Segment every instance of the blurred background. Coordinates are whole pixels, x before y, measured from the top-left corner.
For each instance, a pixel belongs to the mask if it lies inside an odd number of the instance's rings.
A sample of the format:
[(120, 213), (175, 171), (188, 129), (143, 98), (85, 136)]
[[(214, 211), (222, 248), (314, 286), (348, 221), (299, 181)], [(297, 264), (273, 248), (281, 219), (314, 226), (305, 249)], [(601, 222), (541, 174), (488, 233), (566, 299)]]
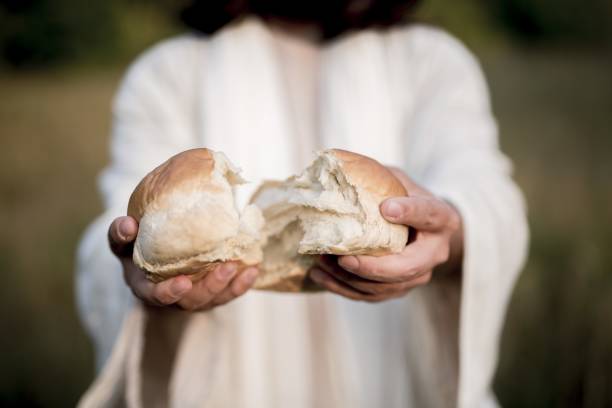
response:
[[(419, 20), (442, 26), (462, 39), (479, 56), (491, 87), (494, 109), (500, 125), (502, 148), (514, 159), (516, 176), (529, 201), (532, 236), (530, 258), (514, 294), (504, 332), (500, 365), (494, 387), (504, 407), (612, 407), (612, 74), (612, 3), (608, 0), (575, 1), (567, 0), (465, 0), (461, 1), (423, 0), (417, 14)], [(108, 159), (109, 109), (113, 94), (129, 61), (151, 44), (183, 30), (175, 17), (179, 1), (112, 0), (92, 2), (73, 0), (0, 0), (0, 270), (3, 282), (0, 299), (0, 351), (0, 406), (72, 406), (93, 378), (93, 350), (77, 318), (74, 303), (73, 274), (74, 250), (82, 230), (102, 210), (95, 183), (96, 175)]]

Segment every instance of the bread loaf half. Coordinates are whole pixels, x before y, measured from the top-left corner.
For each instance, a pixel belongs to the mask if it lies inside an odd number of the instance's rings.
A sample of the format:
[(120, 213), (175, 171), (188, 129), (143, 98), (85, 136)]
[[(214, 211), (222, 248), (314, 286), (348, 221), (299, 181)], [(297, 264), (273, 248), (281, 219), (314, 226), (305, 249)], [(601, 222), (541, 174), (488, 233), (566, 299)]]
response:
[(171, 158), (148, 174), (138, 185), (129, 200), (128, 215), (139, 221), (139, 231), (134, 245), (133, 258), (135, 264), (145, 270), (148, 278), (156, 283), (179, 274), (190, 275), (194, 281), (201, 278), (219, 262), (228, 261), (239, 261), (247, 265), (254, 265), (262, 261), (262, 250), (261, 231), (263, 227), (263, 218), (258, 208), (252, 205), (246, 207), (241, 215), (237, 209), (233, 197), (232, 186), (243, 182), (238, 169), (221, 153), (202, 148), (185, 151)]
[(317, 158), (302, 174), (290, 178), (283, 182), (265, 182), (250, 200), (262, 210), (265, 220), (263, 231), (264, 255), (261, 274), (255, 284), (255, 288), (288, 291), (308, 290), (311, 285), (306, 278), (308, 270), (315, 260), (313, 254), (355, 255), (359, 254), (380, 255), (401, 251), (406, 245), (408, 234), (407, 227), (390, 223), (381, 216), (379, 206), (386, 198), (407, 195), (404, 187), (385, 166), (370, 158), (342, 150), (333, 149), (320, 152)]

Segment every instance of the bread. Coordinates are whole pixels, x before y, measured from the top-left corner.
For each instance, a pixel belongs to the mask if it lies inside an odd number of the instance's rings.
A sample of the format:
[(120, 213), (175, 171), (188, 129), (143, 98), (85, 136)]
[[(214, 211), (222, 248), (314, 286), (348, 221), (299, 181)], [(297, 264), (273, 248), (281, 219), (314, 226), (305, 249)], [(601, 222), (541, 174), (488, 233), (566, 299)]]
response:
[(262, 211), (265, 219), (262, 273), (255, 284), (255, 288), (288, 291), (308, 290), (311, 285), (305, 278), (309, 268), (315, 261), (313, 254), (355, 255), (359, 254), (380, 255), (401, 251), (406, 245), (408, 232), (407, 227), (389, 223), (380, 215), (379, 204), (388, 197), (407, 195), (404, 187), (387, 168), (371, 158), (342, 150), (333, 149), (320, 152), (315, 161), (301, 174), (282, 182), (267, 182), (253, 196), (252, 200)]
[(158, 282), (180, 274), (190, 275), (194, 281), (201, 278), (219, 262), (234, 260), (250, 266), (262, 261), (261, 234), (263, 219), (257, 207), (249, 206), (240, 214), (235, 205), (232, 187), (244, 182), (235, 166), (231, 164), (224, 154), (206, 149), (194, 149), (177, 154), (148, 174), (138, 185), (130, 197), (127, 214), (139, 221), (139, 231), (134, 245), (133, 258), (134, 263), (145, 270), (148, 279)]
[(204, 149), (194, 149), (176, 155), (155, 169), (142, 180), (130, 198), (128, 214), (139, 221), (139, 230), (134, 247), (133, 258), (135, 264), (145, 270), (149, 279), (158, 282), (179, 274), (189, 275), (195, 280), (205, 276), (216, 264), (226, 261), (238, 261), (245, 265), (260, 264), (261, 273), (254, 286), (259, 289), (295, 292), (318, 289), (307, 278), (308, 269), (315, 264), (317, 254), (357, 254), (380, 255), (401, 251), (406, 244), (408, 232), (405, 226), (389, 223), (380, 214), (379, 205), (385, 198), (406, 195), (405, 189), (387, 168), (374, 160), (358, 154), (336, 149), (322, 151), (305, 171), (284, 181), (265, 182), (253, 196), (249, 205), (241, 213), (236, 209), (232, 187), (243, 182), (237, 170), (222, 153)]

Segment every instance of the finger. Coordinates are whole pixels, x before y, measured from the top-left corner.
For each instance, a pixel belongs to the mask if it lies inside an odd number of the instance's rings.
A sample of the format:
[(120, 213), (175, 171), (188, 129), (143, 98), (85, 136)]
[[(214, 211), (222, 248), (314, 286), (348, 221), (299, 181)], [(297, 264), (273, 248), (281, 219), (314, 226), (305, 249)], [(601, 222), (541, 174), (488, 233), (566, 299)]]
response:
[(127, 216), (123, 216), (115, 219), (111, 224), (108, 231), (108, 238), (110, 247), (114, 254), (119, 257), (131, 257), (132, 253), (133, 243), (136, 237), (138, 230), (138, 224), (134, 218)]
[(331, 258), (325, 257), (326, 259), (320, 265), (323, 270), (339, 280), (345, 283), (358, 291), (375, 295), (392, 295), (398, 293), (404, 293), (408, 290), (421, 285), (428, 283), (431, 277), (431, 271), (426, 272), (414, 278), (399, 282), (389, 283), (382, 282), (366, 279), (347, 271), (342, 268)]
[(363, 278), (345, 270), (338, 265), (330, 265), (327, 263), (320, 263), (321, 269), (322, 269), (333, 277), (358, 291), (372, 295), (390, 295), (403, 290), (403, 289), (409, 285), (405, 282), (389, 283), (375, 281)]
[[(369, 288), (369, 284), (384, 285), (388, 284), (367, 279), (343, 269), (338, 263), (338, 257), (333, 256), (322, 256), (318, 266), (325, 272), (331, 275), (335, 278), (360, 291), (366, 293), (373, 293), (369, 290), (363, 288)], [(387, 285), (396, 285), (394, 282)]]
[(185, 276), (178, 276), (168, 280), (155, 284), (151, 296), (153, 301), (162, 306), (170, 305), (180, 301), (180, 299), (192, 289), (193, 284), (189, 278)]
[(329, 291), (354, 300), (364, 300), (367, 294), (356, 291), (347, 285), (339, 281), (321, 269), (317, 268), (312, 268), (310, 271), (310, 278), (316, 283)]
[(232, 279), (237, 274), (238, 267), (236, 263), (225, 263), (218, 266), (210, 273), (209, 273), (202, 279), (193, 285), (193, 289), (182, 298), (178, 303), (179, 306), (187, 310), (197, 310), (202, 309), (210, 305), (213, 299), (224, 290)]
[(448, 249), (445, 249), (444, 240), (433, 235), (427, 235), (409, 245), (400, 253), (377, 257), (364, 255), (358, 256), (343, 256), (338, 258), (338, 264), (344, 269), (365, 279), (381, 282), (399, 282), (416, 278), (439, 263), (444, 260), (443, 257), (448, 257)]
[(345, 284), (319, 268), (314, 268), (310, 270), (310, 276), (312, 280), (320, 286), (329, 291), (353, 300), (372, 302), (378, 302), (402, 296), (408, 291), (401, 291), (391, 294), (370, 294), (361, 292)]
[(447, 203), (434, 197), (422, 196), (413, 196), (409, 197), (396, 197), (385, 200), (380, 206), (381, 214), (390, 222), (411, 226), (419, 230), (434, 231), (439, 231), (445, 228), (448, 224), (452, 211)]
[(255, 267), (249, 267), (244, 270), (234, 278), (231, 282), (212, 302), (215, 305), (221, 305), (229, 302), (243, 295), (247, 290), (251, 288), (259, 273), (258, 269)]
[(160, 306), (164, 306), (173, 304), (180, 300), (182, 296), (191, 290), (192, 286), (191, 280), (185, 276), (178, 276), (156, 284), (147, 279), (143, 270), (132, 265), (133, 266), (124, 268), (124, 276), (129, 286), (132, 290), (135, 296), (149, 304)]

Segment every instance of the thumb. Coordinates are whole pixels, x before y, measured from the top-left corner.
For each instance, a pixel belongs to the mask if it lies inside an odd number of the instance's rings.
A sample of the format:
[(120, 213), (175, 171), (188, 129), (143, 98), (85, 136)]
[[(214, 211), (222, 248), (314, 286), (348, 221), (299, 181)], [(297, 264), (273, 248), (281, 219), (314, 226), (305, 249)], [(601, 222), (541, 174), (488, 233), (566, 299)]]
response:
[(108, 238), (110, 247), (114, 254), (119, 257), (131, 257), (133, 248), (133, 242), (136, 238), (138, 231), (138, 224), (134, 218), (127, 216), (123, 216), (115, 219), (110, 225), (108, 233)]
[(383, 216), (392, 222), (398, 222), (400, 223), (405, 220), (403, 218), (404, 211), (403, 204), (399, 199), (391, 198), (386, 200), (381, 204), (380, 209)]

